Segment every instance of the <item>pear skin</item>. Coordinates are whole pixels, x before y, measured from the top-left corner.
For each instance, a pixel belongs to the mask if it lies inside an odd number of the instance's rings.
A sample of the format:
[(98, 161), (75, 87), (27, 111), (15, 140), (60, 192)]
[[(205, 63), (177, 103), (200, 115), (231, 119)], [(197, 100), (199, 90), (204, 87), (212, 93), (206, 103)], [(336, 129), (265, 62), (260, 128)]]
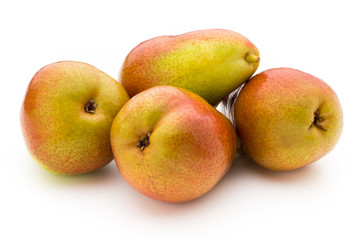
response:
[(38, 71), (32, 79), (28, 87), (21, 111), (21, 124), (26, 144), (31, 155), (41, 166), (54, 173), (66, 175), (72, 175), (92, 172), (105, 166), (113, 159), (110, 142), (110, 130), (112, 122), (120, 109), (129, 99), (126, 92), (118, 82), (103, 72), (88, 64), (79, 62), (64, 61), (47, 65)]
[(234, 115), (237, 129), (243, 149), (255, 162), (268, 169), (279, 171), (284, 171), (297, 169), (320, 159), (334, 148), (341, 135), (343, 124), (343, 115), (341, 105), (335, 92), (321, 79), (301, 71), (289, 68), (277, 68), (267, 70), (252, 77), (240, 91), (234, 105)]
[(123, 86), (131, 97), (146, 89), (156, 86), (165, 85), (180, 87), (191, 91), (202, 97), (212, 105), (216, 105), (218, 103), (230, 93), (244, 83), (256, 70), (259, 64), (260, 59), (258, 49), (246, 38), (240, 34), (229, 30), (221, 29), (212, 29), (189, 32), (181, 35), (173, 36), (164, 36), (153, 38), (143, 42), (137, 46), (129, 53), (124, 62), (120, 74), (120, 81)]
[(187, 90), (170, 86), (160, 86), (143, 91), (129, 100), (120, 111), (113, 123), (111, 130), (111, 143), (116, 163), (121, 174), (128, 184), (141, 193), (153, 199), (170, 202), (183, 202), (195, 199), (203, 195), (214, 187), (217, 182), (224, 176), (230, 167), (236, 151), (237, 137), (235, 129), (228, 119), (199, 96)]

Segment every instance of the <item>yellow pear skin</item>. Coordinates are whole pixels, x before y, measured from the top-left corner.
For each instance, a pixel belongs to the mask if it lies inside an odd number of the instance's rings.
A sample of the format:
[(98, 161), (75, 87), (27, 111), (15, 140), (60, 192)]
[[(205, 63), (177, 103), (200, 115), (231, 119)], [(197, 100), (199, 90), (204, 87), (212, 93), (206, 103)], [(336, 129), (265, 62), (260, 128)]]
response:
[(297, 169), (314, 162), (321, 158), (333, 149), (340, 138), (343, 126), (343, 114), (340, 102), (335, 92), (324, 81), (310, 74), (292, 68), (276, 68), (267, 70), (252, 77), (240, 91), (234, 105), (234, 115), (237, 129), (243, 149), (255, 162), (268, 169), (279, 171), (284, 171)]
[(256, 70), (259, 64), (260, 59), (258, 49), (245, 37), (238, 33), (229, 30), (221, 29), (211, 29), (189, 32), (181, 35), (171, 36), (162, 36), (150, 39), (141, 43), (137, 46), (129, 53), (124, 62), (120, 74), (120, 82), (131, 97), (146, 89), (156, 86), (165, 85), (180, 87), (191, 91), (202, 97), (212, 105), (216, 105), (218, 103), (230, 93), (244, 83)]
[(236, 151), (237, 137), (235, 129), (228, 119), (198, 95), (184, 89), (170, 86), (159, 86), (144, 91), (130, 99), (120, 111), (113, 123), (111, 130), (111, 143), (116, 163), (121, 174), (128, 184), (141, 193), (153, 199), (170, 202), (183, 202), (195, 199), (203, 195), (213, 188), (218, 181), (224, 176), (230, 167)]
[(21, 111), (21, 124), (26, 144), (31, 155), (40, 165), (51, 172), (64, 175), (72, 175), (92, 172), (105, 166), (113, 159), (110, 142), (110, 130), (112, 122), (120, 109), (129, 99), (127, 93), (117, 81), (91, 65), (85, 63), (69, 61), (64, 61), (47, 65), (38, 71), (32, 79), (28, 87)]

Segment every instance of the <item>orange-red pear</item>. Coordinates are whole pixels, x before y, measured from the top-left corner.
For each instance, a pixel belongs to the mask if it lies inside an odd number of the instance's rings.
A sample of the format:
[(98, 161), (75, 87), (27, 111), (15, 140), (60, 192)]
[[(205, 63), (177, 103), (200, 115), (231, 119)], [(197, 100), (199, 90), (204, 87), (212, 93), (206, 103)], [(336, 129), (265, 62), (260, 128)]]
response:
[(113, 123), (111, 130), (111, 143), (116, 163), (121, 174), (128, 184), (141, 193), (154, 199), (170, 202), (181, 202), (193, 200), (205, 194), (223, 177), (230, 167), (236, 150), (237, 142), (236, 131), (228, 119), (196, 94), (181, 88), (166, 86), (160, 86), (143, 91), (129, 100), (120, 111)]
[(252, 78), (242, 88), (234, 105), (234, 114), (237, 130), (241, 140), (241, 144), (244, 150), (252, 159), (265, 168), (281, 171), (297, 169), (320, 159), (334, 148), (340, 137), (342, 131), (343, 121), (342, 109), (338, 97), (328, 84), (316, 77), (298, 70), (287, 68), (268, 69)]

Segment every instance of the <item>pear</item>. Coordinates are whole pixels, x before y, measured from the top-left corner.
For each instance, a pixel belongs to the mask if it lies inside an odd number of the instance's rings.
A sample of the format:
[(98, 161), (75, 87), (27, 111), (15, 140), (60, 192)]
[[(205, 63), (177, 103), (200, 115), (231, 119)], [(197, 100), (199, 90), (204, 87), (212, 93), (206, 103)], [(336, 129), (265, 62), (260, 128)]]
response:
[(156, 86), (165, 85), (180, 87), (191, 91), (202, 97), (212, 105), (216, 105), (229, 94), (245, 82), (256, 70), (259, 64), (259, 51), (249, 40), (240, 34), (229, 30), (221, 29), (211, 29), (189, 32), (181, 35), (173, 36), (163, 36), (150, 39), (141, 43), (132, 50), (127, 56), (122, 67), (119, 80), (130, 96), (131, 97), (146, 89)]
[(113, 120), (121, 108), (129, 99), (127, 93), (117, 81), (98, 69), (86, 63), (67, 61), (50, 64), (39, 70), (32, 79), (28, 87), (21, 111), (21, 124), (26, 144), (31, 155), (44, 168), (54, 173), (69, 175), (79, 174), (91, 172), (101, 168), (110, 162), (113, 158), (110, 142), (110, 130)]
[(319, 160), (333, 149), (341, 136), (343, 124), (343, 115), (340, 102), (336, 94), (327, 83), (312, 75), (292, 68), (277, 68), (267, 70), (252, 77), (240, 91), (234, 105), (234, 118), (243, 149), (252, 159), (265, 168), (278, 171), (294, 170)]
[(144, 91), (130, 99), (119, 112), (112, 125), (111, 132), (111, 144), (118, 169), (121, 174), (128, 184), (141, 193), (153, 199), (170, 202), (183, 202), (195, 199), (203, 195), (214, 187), (217, 182), (224, 176), (230, 167), (236, 151), (237, 138), (235, 129), (228, 119), (199, 96), (187, 90), (170, 86), (159, 86)]

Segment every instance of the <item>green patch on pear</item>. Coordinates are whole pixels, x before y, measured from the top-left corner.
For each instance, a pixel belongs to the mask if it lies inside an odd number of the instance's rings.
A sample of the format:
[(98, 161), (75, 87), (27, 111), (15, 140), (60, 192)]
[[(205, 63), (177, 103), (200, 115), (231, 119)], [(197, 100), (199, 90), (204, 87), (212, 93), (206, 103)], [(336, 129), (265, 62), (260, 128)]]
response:
[(246, 38), (240, 34), (232, 31), (221, 29), (211, 29), (189, 32), (181, 35), (173, 36), (163, 36), (154, 38), (143, 42), (133, 49), (128, 55), (122, 67), (120, 74), (120, 81), (130, 96), (131, 97), (147, 89), (155, 86), (166, 85), (180, 87), (191, 91), (201, 96), (212, 105), (216, 105), (230, 93), (240, 86), (251, 77), (258, 67), (260, 59), (258, 49)]

